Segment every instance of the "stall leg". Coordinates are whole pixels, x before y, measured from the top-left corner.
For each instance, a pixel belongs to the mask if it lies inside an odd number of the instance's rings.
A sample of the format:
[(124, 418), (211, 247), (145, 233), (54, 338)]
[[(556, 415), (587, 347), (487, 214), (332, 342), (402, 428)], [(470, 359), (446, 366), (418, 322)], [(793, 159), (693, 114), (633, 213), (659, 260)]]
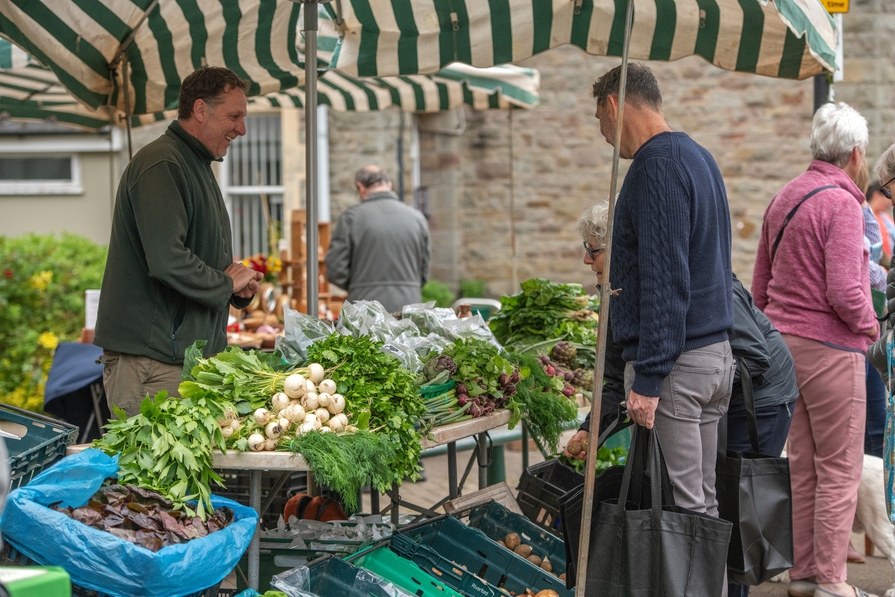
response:
[(249, 470), (250, 486), (250, 493), (249, 497), (250, 505), (259, 515), (259, 523), (256, 527), (248, 549), (248, 581), (249, 587), (255, 590), (259, 590), (260, 556), (260, 524), (261, 502), (261, 486), (262, 470)]
[(487, 469), (487, 478), (488, 486), (494, 485), (506, 481), (505, 462), (505, 445), (493, 446), (493, 452), (492, 463)]
[(521, 446), (522, 464), (522, 469), (524, 470), (528, 468), (529, 464), (529, 433), (526, 425), (522, 424), (521, 436), (522, 448)]
[(487, 433), (482, 433), (478, 435), (478, 456), (479, 464), (478, 485), (480, 490), (486, 488), (488, 484), (487, 472), (488, 468), (487, 447)]
[(457, 455), (456, 442), (450, 442), (447, 446), (448, 480), (449, 478), (449, 496), (452, 500), (459, 497), (459, 492), (457, 470)]

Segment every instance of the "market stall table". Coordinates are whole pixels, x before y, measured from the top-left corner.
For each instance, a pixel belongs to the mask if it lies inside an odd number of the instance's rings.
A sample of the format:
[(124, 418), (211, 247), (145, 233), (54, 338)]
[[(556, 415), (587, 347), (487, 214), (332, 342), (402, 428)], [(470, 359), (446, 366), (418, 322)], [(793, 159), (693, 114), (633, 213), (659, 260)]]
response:
[[(262, 496), (261, 473), (266, 470), (291, 471), (308, 471), (310, 488), (312, 468), (300, 454), (279, 451), (245, 452), (230, 451), (226, 453), (216, 451), (214, 456), (214, 468), (227, 470), (248, 471), (250, 476), (249, 506), (256, 510), (260, 517)], [(477, 435), (479, 450), (483, 451), (487, 441), (487, 431), (504, 425), (509, 421), (510, 411), (500, 410), (491, 415), (435, 428), (420, 443), (424, 449), (447, 443), (448, 453), (450, 499), (458, 497), (460, 489), (457, 478), (456, 441)], [(248, 550), (248, 585), (255, 590), (259, 590), (260, 554), (260, 528), (257, 528)], [(487, 484), (487, 465), (480, 460), (479, 475), (479, 487), (484, 488)], [(91, 447), (88, 443), (68, 447), (67, 454), (73, 454)], [(411, 504), (404, 504), (424, 513), (432, 509), (417, 507)], [(395, 505), (401, 503), (397, 490), (392, 500)], [(397, 520), (397, 506), (392, 511), (392, 519)]]

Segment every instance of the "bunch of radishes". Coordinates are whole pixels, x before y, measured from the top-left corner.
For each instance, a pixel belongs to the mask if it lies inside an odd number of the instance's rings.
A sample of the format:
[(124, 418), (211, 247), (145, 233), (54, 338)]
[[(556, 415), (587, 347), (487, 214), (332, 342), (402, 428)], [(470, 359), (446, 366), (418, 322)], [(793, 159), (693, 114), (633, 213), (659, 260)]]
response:
[(563, 368), (560, 364), (552, 362), (550, 357), (545, 354), (541, 354), (538, 358), (546, 374), (553, 377), (563, 378), (563, 387), (562, 392), (565, 396), (570, 397), (574, 396), (576, 392), (570, 383), (574, 377), (574, 373)]
[(346, 406), (346, 398), (337, 392), (337, 384), (331, 379), (325, 378), (325, 370), (319, 363), (312, 363), (307, 368), (307, 378), (299, 373), (291, 373), (283, 382), (283, 391), (275, 393), (271, 398), (268, 406), (259, 408), (240, 420), (232, 410), (228, 411), (226, 417), (218, 421), (224, 438), (229, 439), (243, 428), (248, 431), (247, 448), (252, 451), (274, 451), (282, 438), (316, 431), (325, 432), (352, 431), (347, 415), (343, 412)]

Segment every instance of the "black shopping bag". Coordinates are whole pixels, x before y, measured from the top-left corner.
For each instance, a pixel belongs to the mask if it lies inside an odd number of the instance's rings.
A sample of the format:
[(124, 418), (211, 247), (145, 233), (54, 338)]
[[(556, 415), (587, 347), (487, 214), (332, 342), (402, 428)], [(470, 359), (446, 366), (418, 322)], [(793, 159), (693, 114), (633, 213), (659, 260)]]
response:
[(719, 427), (718, 455), (716, 465), (716, 487), (720, 517), (734, 524), (727, 561), (729, 581), (743, 585), (758, 585), (793, 566), (792, 500), (789, 463), (788, 459), (760, 454), (753, 398), (752, 381), (745, 367), (739, 367), (749, 423), (749, 429), (753, 453), (728, 452), (726, 416)]
[[(578, 559), (584, 492), (583, 486), (569, 491), (560, 499), (560, 521), (563, 533), (567, 567), (566, 572), (566, 587), (571, 590), (576, 585), (576, 572)], [(651, 504), (651, 483), (645, 460), (648, 453), (648, 434), (642, 434), (633, 441), (640, 441), (642, 445), (637, 450), (632, 443), (626, 462), (632, 460), (633, 470), (642, 471), (641, 475), (634, 475), (631, 480), (631, 488), (627, 499), (633, 508), (640, 508), (642, 504)], [(626, 466), (611, 466), (599, 474), (595, 480), (592, 512), (596, 512), (598, 503), (602, 501), (617, 501), (621, 491)], [(663, 466), (661, 499), (663, 505), (674, 505), (671, 483)], [(605, 431), (598, 439), (597, 447), (602, 446), (605, 441), (614, 431), (614, 426)]]
[(712, 516), (661, 503), (662, 476), (667, 476), (656, 434), (651, 430), (636, 426), (631, 451), (644, 450), (643, 440), (637, 441), (638, 436), (647, 436), (650, 501), (645, 510), (629, 502), (633, 477), (643, 477), (644, 470), (635, 467), (642, 459), (628, 456), (618, 500), (599, 501), (594, 512), (585, 577), (588, 597), (656, 597), (663, 596), (716, 597), (722, 593), (731, 523)]

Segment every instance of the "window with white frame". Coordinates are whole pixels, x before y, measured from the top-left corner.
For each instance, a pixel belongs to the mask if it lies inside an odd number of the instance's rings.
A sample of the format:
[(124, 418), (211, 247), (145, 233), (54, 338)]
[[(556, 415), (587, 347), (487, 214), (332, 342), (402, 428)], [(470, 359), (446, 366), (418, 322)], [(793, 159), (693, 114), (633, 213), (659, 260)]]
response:
[(238, 138), (233, 141), (222, 164), (221, 187), (231, 219), (234, 257), (244, 258), (260, 253), (266, 255), (277, 250), (276, 246), (271, 247), (271, 240), (282, 238), (284, 188), (282, 176), (281, 119), (278, 114), (253, 114), (246, 117), (246, 135)]

